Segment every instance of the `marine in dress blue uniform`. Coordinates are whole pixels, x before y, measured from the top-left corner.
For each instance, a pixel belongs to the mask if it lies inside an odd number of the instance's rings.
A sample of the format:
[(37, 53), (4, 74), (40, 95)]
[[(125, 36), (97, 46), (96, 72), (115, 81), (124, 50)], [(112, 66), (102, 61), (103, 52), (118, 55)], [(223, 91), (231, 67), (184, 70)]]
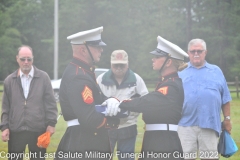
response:
[(60, 103), (63, 116), (68, 125), (67, 129), (58, 147), (56, 155), (56, 159), (89, 159), (87, 160), (96, 159), (111, 159), (111, 151), (108, 136), (108, 129), (117, 127), (119, 123), (119, 118), (107, 117), (95, 110), (95, 105), (99, 105), (106, 99), (103, 95), (96, 81), (94, 71), (94, 55), (90, 52), (91, 47), (95, 47), (95, 49), (99, 49), (99, 47), (107, 45), (101, 40), (101, 33), (104, 27), (100, 27), (95, 29), (77, 33), (68, 37), (71, 41), (72, 45), (85, 45), (85, 48), (92, 60), (92, 63), (87, 63), (80, 58), (74, 57), (67, 66), (63, 74), (60, 89)]
[[(182, 61), (184, 60), (184, 57), (188, 57), (187, 53), (186, 53), (181, 49), (177, 46), (159, 36), (157, 37), (158, 45), (156, 50), (149, 53), (154, 55), (156, 59), (163, 57), (167, 58), (161, 60), (162, 64), (159, 71), (161, 76), (157, 85), (155, 91), (148, 94), (139, 98), (122, 102), (119, 107), (122, 109), (127, 109), (134, 112), (141, 112), (142, 114), (143, 120), (146, 124), (142, 147), (142, 159), (163, 159), (180, 160), (182, 155), (182, 149), (180, 141), (178, 135), (177, 130), (178, 126), (177, 125), (181, 117), (182, 108), (184, 99), (184, 93), (181, 79), (178, 76), (177, 72), (177, 68), (173, 71), (167, 71), (165, 65), (169, 64), (169, 59), (174, 59)], [(167, 73), (169, 74), (163, 74), (163, 72)]]

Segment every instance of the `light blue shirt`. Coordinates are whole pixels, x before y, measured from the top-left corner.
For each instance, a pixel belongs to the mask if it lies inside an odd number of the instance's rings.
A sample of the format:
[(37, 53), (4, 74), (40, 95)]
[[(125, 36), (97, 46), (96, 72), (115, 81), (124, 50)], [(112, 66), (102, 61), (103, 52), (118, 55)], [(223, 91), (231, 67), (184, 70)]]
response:
[(181, 126), (198, 126), (201, 128), (208, 128), (212, 129), (216, 131), (220, 134), (221, 128), (221, 113), (222, 105), (232, 100), (225, 78), (221, 70), (218, 66), (210, 64), (206, 62), (204, 66), (198, 69), (191, 65), (189, 61), (188, 67), (179, 73), (179, 77), (182, 78), (183, 85), (184, 91), (184, 102), (183, 106), (182, 117), (178, 124)]

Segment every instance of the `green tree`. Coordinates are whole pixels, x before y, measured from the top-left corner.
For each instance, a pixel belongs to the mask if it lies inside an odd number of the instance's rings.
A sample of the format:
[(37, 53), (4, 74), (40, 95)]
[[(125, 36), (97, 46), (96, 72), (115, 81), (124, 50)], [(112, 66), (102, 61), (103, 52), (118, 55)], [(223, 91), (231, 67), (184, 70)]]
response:
[[(239, 29), (239, 25), (240, 17), (238, 16), (239, 12), (240, 1), (236, 0), (200, 0), (202, 1), (194, 0), (188, 0), (192, 3), (190, 12), (192, 12), (191, 21), (192, 26), (190, 31), (189, 31), (193, 38), (201, 38), (205, 40), (207, 44), (208, 55), (207, 56), (207, 60), (211, 63), (218, 65), (222, 69), (225, 76), (229, 80), (233, 80), (236, 74), (236, 67), (239, 61), (238, 54), (236, 47), (237, 38), (236, 34)], [(232, 64), (235, 64), (234, 68)]]
[(1, 80), (5, 79), (7, 75), (13, 71), (15, 68), (16, 70), (16, 62), (15, 58), (16, 54), (16, 51), (20, 44), (21, 44), (20, 35), (19, 31), (11, 26), (12, 24), (12, 19), (10, 15), (8, 13), (9, 8), (13, 5), (13, 0), (2, 0), (0, 4), (0, 49), (1, 47), (0, 54), (0, 80)]
[[(95, 0), (59, 0), (59, 79), (65, 68), (66, 64), (70, 61), (72, 54), (70, 42), (66, 38), (70, 35), (85, 30), (95, 28), (100, 26), (104, 26), (104, 31), (101, 38), (107, 43), (107, 47), (105, 48), (100, 62), (97, 67), (110, 68), (110, 55), (114, 49), (124, 49), (129, 55), (130, 67), (144, 78), (156, 78), (156, 72), (152, 71), (151, 63), (151, 56), (149, 52), (155, 49), (157, 45), (156, 37), (159, 35), (176, 44), (186, 51), (189, 40), (193, 38), (201, 38), (206, 41), (208, 50), (207, 61), (220, 66), (228, 80), (232, 80), (236, 75), (240, 75), (239, 57), (240, 37), (238, 33), (240, 25), (240, 0), (183, 0), (179, 1), (173, 0), (132, 0), (128, 1), (114, 0), (103, 0), (99, 1)], [(46, 71), (52, 78), (53, 74), (54, 10), (54, 0), (1, 0), (0, 5), (0, 57), (0, 80), (2, 80), (9, 74), (17, 68), (15, 57), (18, 47), (23, 44), (30, 45), (33, 49), (35, 58), (34, 63), (37, 67)]]

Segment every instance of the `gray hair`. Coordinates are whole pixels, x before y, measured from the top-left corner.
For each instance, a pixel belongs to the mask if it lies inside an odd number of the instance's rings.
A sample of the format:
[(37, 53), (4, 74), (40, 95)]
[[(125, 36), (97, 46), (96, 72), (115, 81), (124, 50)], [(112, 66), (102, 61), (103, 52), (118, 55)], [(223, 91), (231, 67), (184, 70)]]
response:
[(189, 50), (191, 46), (197, 44), (201, 44), (202, 45), (204, 50), (207, 50), (206, 43), (204, 40), (200, 39), (192, 39), (188, 44), (188, 50)]

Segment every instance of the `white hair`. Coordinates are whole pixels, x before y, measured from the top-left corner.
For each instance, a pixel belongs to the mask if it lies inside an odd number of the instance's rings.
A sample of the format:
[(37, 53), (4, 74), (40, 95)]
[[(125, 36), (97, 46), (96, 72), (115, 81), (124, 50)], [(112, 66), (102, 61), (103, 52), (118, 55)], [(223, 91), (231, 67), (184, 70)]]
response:
[(202, 45), (204, 50), (207, 50), (206, 43), (204, 40), (200, 39), (192, 39), (188, 44), (188, 50), (189, 50), (191, 46), (197, 44), (201, 44)]

